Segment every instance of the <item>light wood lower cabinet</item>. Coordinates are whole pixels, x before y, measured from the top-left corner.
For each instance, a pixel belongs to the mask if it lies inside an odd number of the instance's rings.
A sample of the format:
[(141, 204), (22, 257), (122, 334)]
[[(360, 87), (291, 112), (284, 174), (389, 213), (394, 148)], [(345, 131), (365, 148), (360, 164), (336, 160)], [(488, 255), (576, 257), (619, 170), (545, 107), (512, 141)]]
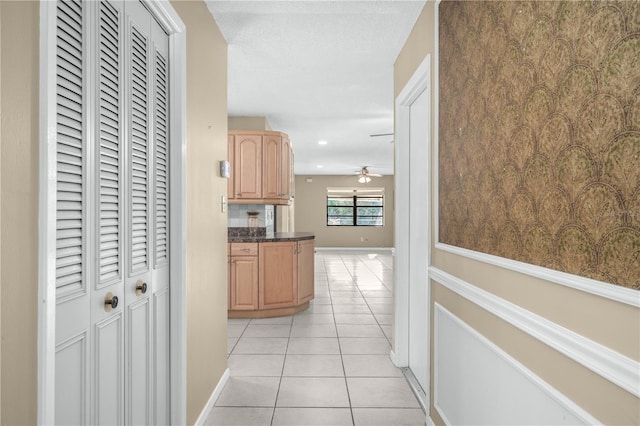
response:
[(259, 243), (259, 260), (260, 264), (259, 283), (259, 309), (269, 309), (287, 307), (297, 304), (297, 270), (296, 243), (288, 242), (275, 242), (271, 243)]
[(314, 264), (315, 266), (314, 240), (305, 240), (297, 242), (297, 270), (298, 274), (297, 278), (298, 282), (298, 303), (300, 304), (308, 301), (312, 299), (314, 295)]
[(258, 297), (259, 265), (257, 247), (257, 243), (235, 243), (231, 245), (230, 254), (229, 283), (229, 310), (254, 310), (258, 309)]
[(249, 318), (253, 312), (256, 317), (284, 315), (294, 313), (305, 308), (314, 296), (314, 269), (315, 263), (314, 240), (253, 243), (231, 243), (230, 248), (229, 298), (230, 317), (243, 317), (242, 310)]

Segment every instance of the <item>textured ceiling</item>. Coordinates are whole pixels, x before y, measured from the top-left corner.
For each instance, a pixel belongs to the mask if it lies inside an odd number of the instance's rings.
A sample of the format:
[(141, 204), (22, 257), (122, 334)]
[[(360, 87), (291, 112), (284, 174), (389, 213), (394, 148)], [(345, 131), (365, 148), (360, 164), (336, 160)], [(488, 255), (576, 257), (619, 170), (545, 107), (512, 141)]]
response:
[[(393, 64), (423, 6), (425, 1), (211, 1), (206, 2), (228, 43), (228, 102), (229, 116), (266, 116), (273, 130), (286, 132), (290, 136), (295, 152), (295, 173), (309, 175), (351, 175), (363, 166), (369, 166), (370, 173), (393, 174), (393, 136), (369, 137), (373, 134), (393, 133)], [(327, 140), (327, 145), (318, 145), (319, 140)]]

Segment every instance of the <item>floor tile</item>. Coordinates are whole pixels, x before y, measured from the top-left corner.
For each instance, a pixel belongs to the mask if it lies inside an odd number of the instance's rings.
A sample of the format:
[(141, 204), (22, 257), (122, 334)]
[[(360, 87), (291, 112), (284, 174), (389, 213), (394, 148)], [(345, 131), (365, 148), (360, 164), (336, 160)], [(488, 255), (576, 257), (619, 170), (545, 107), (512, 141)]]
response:
[(230, 324), (227, 326), (228, 332), (228, 337), (240, 337), (246, 328), (248, 323), (243, 323), (245, 324)]
[(333, 313), (333, 309), (332, 305), (310, 305), (307, 309), (295, 315), (300, 315), (316, 313)]
[(380, 337), (385, 337), (379, 325), (357, 325), (337, 324), (338, 337), (369, 337), (373, 338)]
[(228, 381), (216, 403), (216, 406), (238, 406), (261, 407), (273, 407), (276, 399), (280, 377), (230, 377)]
[(343, 290), (339, 289), (333, 290), (332, 288), (331, 292), (331, 296), (334, 297), (356, 297), (360, 298), (361, 296), (360, 291), (353, 289), (355, 290)]
[(344, 378), (326, 378), (284, 377), (281, 380), (279, 393), (277, 398), (276, 407), (349, 407), (349, 398)]
[(390, 340), (393, 338), (393, 326), (391, 325), (381, 325), (381, 328), (386, 337)]
[(331, 296), (331, 301), (334, 306), (337, 305), (360, 305), (360, 304), (364, 305), (365, 301), (363, 297), (359, 296), (345, 297), (335, 297)]
[(240, 318), (238, 319), (228, 319), (228, 325), (247, 325), (250, 321), (250, 319), (244, 319)]
[(317, 297), (313, 299), (312, 299), (310, 303), (312, 305), (330, 305), (331, 303), (331, 299), (328, 297)]
[(291, 337), (337, 337), (336, 327), (332, 324), (302, 324), (298, 325), (294, 324), (291, 330)]
[(243, 338), (268, 337), (289, 337), (291, 326), (289, 325), (268, 325), (256, 324), (250, 323), (247, 327), (243, 334)]
[(273, 418), (272, 426), (353, 426), (351, 411), (349, 408), (276, 408)]
[(340, 350), (338, 340), (337, 338), (298, 338), (292, 337), (289, 341), (289, 345), (287, 350), (287, 354), (340, 354)]
[(337, 305), (333, 305), (333, 310), (335, 314), (341, 313), (356, 314), (354, 313), (370, 314), (371, 312), (367, 304), (353, 304)]
[(270, 425), (271, 420), (273, 413), (273, 408), (243, 407), (213, 407), (209, 416), (203, 426), (266, 426)]
[(240, 338), (234, 337), (228, 337), (227, 342), (227, 354), (230, 354), (237, 343), (239, 339)]
[(342, 354), (382, 354), (387, 355), (390, 353), (391, 347), (387, 339), (385, 338), (340, 338), (339, 341)]
[(420, 408), (405, 409), (383, 408), (353, 408), (353, 415), (356, 426), (387, 426), (391, 425), (398, 426), (422, 426), (426, 425), (426, 415)]
[(292, 322), (292, 316), (283, 316), (279, 317), (265, 318), (260, 318), (252, 319), (250, 323), (252, 325), (259, 324), (259, 325), (282, 324), (291, 324)]
[(336, 324), (355, 324), (353, 325), (362, 324), (366, 324), (373, 325), (377, 324), (376, 318), (371, 314), (335, 314), (335, 320)]
[(334, 315), (329, 313), (325, 314), (313, 313), (315, 314), (300, 315), (296, 315), (293, 321), (293, 325), (304, 324), (334, 324)]
[(227, 361), (231, 376), (275, 376), (280, 377), (282, 374), (285, 355), (252, 355), (232, 354)]
[(377, 321), (380, 325), (392, 325), (393, 323), (393, 315), (391, 314), (376, 314), (375, 317)]
[(411, 390), (405, 378), (347, 378), (347, 383), (352, 407), (357, 407), (376, 408), (380, 407), (389, 408), (420, 408), (419, 404), (415, 396)]
[(288, 340), (287, 338), (245, 338), (240, 339), (232, 353), (235, 354), (285, 354), (287, 346)]
[(294, 377), (344, 377), (341, 355), (304, 355), (292, 354), (287, 356), (284, 365), (283, 376)]
[(387, 290), (379, 289), (375, 289), (377, 290), (367, 288), (361, 290), (362, 295), (367, 299), (372, 298), (370, 299), (379, 298), (392, 298), (393, 296), (392, 292)]
[(393, 364), (388, 354), (386, 355), (342, 355), (345, 373), (346, 377), (403, 377), (402, 371)]
[(369, 303), (368, 305), (371, 311), (375, 314), (393, 314), (393, 305), (390, 303)]

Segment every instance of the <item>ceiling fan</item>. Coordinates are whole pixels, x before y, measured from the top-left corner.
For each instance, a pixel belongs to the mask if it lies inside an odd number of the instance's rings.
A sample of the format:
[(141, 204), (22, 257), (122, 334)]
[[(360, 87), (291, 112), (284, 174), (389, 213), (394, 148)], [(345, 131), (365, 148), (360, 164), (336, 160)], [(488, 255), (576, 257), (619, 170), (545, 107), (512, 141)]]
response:
[(384, 175), (371, 173), (368, 170), (368, 166), (364, 166), (359, 170), (357, 171), (358, 175), (358, 182), (363, 183), (367, 183), (371, 181), (371, 177), (381, 177)]

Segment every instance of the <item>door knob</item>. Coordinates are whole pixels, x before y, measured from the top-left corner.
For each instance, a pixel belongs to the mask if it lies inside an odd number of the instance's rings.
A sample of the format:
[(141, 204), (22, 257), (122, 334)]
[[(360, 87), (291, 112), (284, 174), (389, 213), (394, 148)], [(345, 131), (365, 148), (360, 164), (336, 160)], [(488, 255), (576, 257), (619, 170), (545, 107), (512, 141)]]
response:
[(147, 291), (147, 284), (141, 280), (138, 280), (136, 284), (136, 291), (135, 289), (136, 295), (138, 295), (139, 296), (146, 293)]
[(117, 296), (113, 295), (114, 294), (110, 292), (106, 294), (105, 299), (105, 304), (104, 308), (107, 313), (118, 306), (118, 301), (119, 301)]

